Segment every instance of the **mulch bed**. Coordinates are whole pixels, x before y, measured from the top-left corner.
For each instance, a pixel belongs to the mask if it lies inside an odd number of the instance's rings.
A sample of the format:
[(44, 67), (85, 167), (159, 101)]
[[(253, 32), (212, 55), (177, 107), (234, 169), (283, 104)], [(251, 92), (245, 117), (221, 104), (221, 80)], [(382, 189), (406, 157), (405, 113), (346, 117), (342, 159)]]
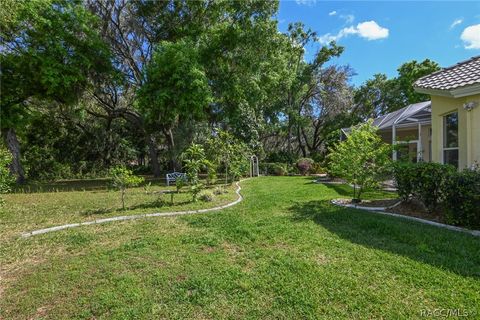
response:
[(397, 206), (384, 210), (387, 212), (410, 216), (441, 223), (445, 223), (442, 213), (439, 211), (428, 213), (426, 209), (421, 202), (415, 199), (411, 199), (410, 201), (404, 202)]
[[(442, 212), (440, 211), (429, 213), (420, 201), (413, 199), (407, 202), (403, 202), (397, 205), (396, 205), (401, 199), (383, 199), (381, 200), (362, 200), (362, 202), (357, 204), (358, 206), (363, 207), (372, 207), (370, 208), (379, 207), (384, 207), (386, 212), (419, 218), (432, 221), (441, 223), (445, 223)], [(336, 201), (342, 204), (353, 204), (351, 199), (338, 199)], [(394, 205), (396, 206), (389, 208)]]
[[(383, 199), (381, 200), (363, 200), (359, 203), (355, 203), (359, 206), (362, 207), (387, 207), (392, 206), (399, 202), (401, 200), (397, 199)], [(351, 200), (352, 199), (342, 199), (337, 201), (343, 204), (353, 204)]]

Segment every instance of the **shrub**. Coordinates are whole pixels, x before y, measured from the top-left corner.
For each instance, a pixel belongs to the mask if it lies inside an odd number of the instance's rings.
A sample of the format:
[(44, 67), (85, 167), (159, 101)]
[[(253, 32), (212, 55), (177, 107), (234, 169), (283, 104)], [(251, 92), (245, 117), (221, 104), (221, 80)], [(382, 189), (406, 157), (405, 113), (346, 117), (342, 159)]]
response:
[(444, 197), (445, 217), (448, 223), (475, 228), (480, 228), (480, 170), (468, 170), (468, 169), (461, 172), (453, 172), (445, 182), (442, 189)]
[(185, 186), (186, 182), (186, 178), (182, 177), (179, 177), (175, 179), (176, 192), (179, 193), (181, 189)]
[(399, 161), (394, 163), (393, 168), (393, 176), (396, 183), (397, 188), (397, 192), (403, 201), (409, 201), (410, 197), (414, 192), (415, 183), (417, 176), (417, 172), (415, 164), (408, 162), (401, 162)]
[(229, 192), (222, 187), (216, 187), (213, 192), (215, 196), (216, 195), (220, 195)]
[[(7, 149), (0, 145), (0, 194), (7, 193), (11, 191), (11, 187), (15, 180), (11, 175), (8, 167), (12, 160), (12, 157), (10, 153)], [(0, 197), (0, 206), (5, 201)]]
[(288, 165), (285, 163), (261, 163), (259, 166), (260, 171), (266, 174), (267, 175), (273, 175), (282, 176), (288, 174)]
[(140, 177), (134, 175), (132, 171), (122, 166), (111, 168), (109, 172), (111, 179), (111, 186), (116, 189), (121, 191), (121, 195), (122, 207), (123, 211), (125, 208), (125, 198), (126, 188), (136, 186), (144, 181), (144, 178)]
[(311, 169), (313, 164), (314, 164), (314, 160), (313, 160), (309, 158), (300, 158), (297, 162), (297, 167), (302, 175), (306, 175)]
[(274, 163), (271, 168), (273, 174), (277, 176), (283, 176), (287, 174), (288, 172), (288, 168), (287, 164), (281, 163)]
[(438, 204), (442, 199), (442, 188), (449, 177), (456, 170), (453, 166), (436, 163), (421, 162), (414, 165), (415, 169), (414, 176), (412, 177), (414, 193), (425, 206), (430, 213), (437, 208)]
[(205, 202), (209, 202), (213, 201), (215, 196), (214, 196), (213, 192), (212, 192), (208, 190), (203, 190), (205, 191), (200, 192), (199, 197), (200, 200)]
[(296, 164), (296, 163), (292, 165), (288, 164), (285, 164), (287, 169), (287, 174), (290, 175), (295, 175), (300, 173), (300, 172)]
[(206, 160), (205, 161), (205, 165), (207, 168), (207, 185), (210, 185), (215, 184), (215, 183), (217, 179), (217, 166), (212, 161)]
[(322, 167), (320, 163), (316, 162), (314, 163), (313, 163), (311, 168), (310, 171), (311, 174), (323, 174), (327, 172), (327, 170), (323, 167)]

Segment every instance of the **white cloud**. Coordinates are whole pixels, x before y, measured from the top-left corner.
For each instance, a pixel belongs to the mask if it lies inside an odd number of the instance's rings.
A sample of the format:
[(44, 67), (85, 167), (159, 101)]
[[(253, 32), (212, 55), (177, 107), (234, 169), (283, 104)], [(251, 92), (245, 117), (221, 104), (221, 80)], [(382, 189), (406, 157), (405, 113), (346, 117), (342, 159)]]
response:
[(352, 26), (341, 29), (335, 36), (329, 33), (323, 35), (319, 37), (319, 43), (326, 44), (332, 41), (338, 41), (343, 38), (349, 35), (357, 35), (368, 40), (377, 40), (387, 38), (389, 35), (389, 29), (380, 26), (374, 21), (367, 21), (359, 23), (357, 26)]
[(461, 18), (454, 20), (450, 26), (450, 29), (452, 29), (458, 25), (461, 25), (459, 24), (463, 23), (463, 19)]
[(340, 15), (340, 18), (344, 20), (345, 20), (346, 25), (347, 24), (351, 24), (355, 20), (355, 16), (351, 14), (347, 14), (349, 15)]
[(464, 29), (461, 35), (461, 39), (464, 43), (464, 44), (465, 49), (480, 49), (480, 24), (476, 24), (478, 25), (473, 25), (468, 27)]
[(295, 2), (299, 5), (303, 5), (312, 6), (316, 4), (316, 0), (295, 0)]
[(327, 15), (331, 16), (335, 16), (337, 13), (336, 11), (332, 11)]
[(374, 21), (367, 21), (365, 22), (359, 23), (357, 26), (358, 34), (362, 37), (367, 39), (368, 40), (376, 40), (386, 38), (389, 36), (389, 29), (380, 26)]

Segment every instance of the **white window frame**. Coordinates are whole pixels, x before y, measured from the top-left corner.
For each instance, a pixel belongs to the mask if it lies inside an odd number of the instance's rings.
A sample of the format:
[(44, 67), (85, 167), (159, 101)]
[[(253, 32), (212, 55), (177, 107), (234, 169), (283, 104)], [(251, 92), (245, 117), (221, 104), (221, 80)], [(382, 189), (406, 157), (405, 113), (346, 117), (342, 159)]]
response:
[(456, 113), (457, 115), (457, 140), (459, 139), (458, 135), (459, 129), (458, 124), (459, 126), (459, 115), (457, 110), (447, 113), (442, 116), (442, 163), (445, 164), (445, 151), (456, 150), (458, 151), (458, 157), (457, 161), (459, 161), (459, 155), (460, 157), (459, 148), (459, 141), (457, 141), (457, 147), (445, 147), (446, 143), (446, 117), (452, 114)]

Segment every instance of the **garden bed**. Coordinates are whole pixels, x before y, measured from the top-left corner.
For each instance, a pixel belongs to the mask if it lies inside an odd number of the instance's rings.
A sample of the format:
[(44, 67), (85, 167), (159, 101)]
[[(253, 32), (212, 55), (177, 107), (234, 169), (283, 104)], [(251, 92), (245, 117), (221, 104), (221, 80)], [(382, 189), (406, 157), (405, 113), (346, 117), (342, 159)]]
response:
[(398, 199), (390, 199), (368, 200), (362, 200), (362, 202), (358, 203), (353, 203), (351, 199), (339, 199), (335, 201), (337, 202), (336, 203), (347, 205), (345, 204), (352, 205), (356, 205), (360, 207), (379, 208), (384, 208), (393, 206), (397, 204), (400, 200)]
[(412, 199), (407, 202), (397, 198), (395, 199), (383, 199), (363, 200), (359, 203), (353, 203), (351, 199), (339, 199), (335, 200), (335, 203), (340, 205), (357, 208), (377, 211), (381, 210), (386, 212), (418, 218), (441, 223), (445, 223), (444, 217), (441, 211), (437, 211), (429, 213), (420, 201), (416, 199)]
[(403, 201), (398, 205), (394, 207), (386, 208), (386, 212), (394, 213), (409, 216), (428, 220), (436, 222), (445, 223), (444, 216), (440, 210), (437, 210), (433, 212), (429, 213), (424, 206), (420, 201), (415, 199), (411, 199), (410, 201)]

